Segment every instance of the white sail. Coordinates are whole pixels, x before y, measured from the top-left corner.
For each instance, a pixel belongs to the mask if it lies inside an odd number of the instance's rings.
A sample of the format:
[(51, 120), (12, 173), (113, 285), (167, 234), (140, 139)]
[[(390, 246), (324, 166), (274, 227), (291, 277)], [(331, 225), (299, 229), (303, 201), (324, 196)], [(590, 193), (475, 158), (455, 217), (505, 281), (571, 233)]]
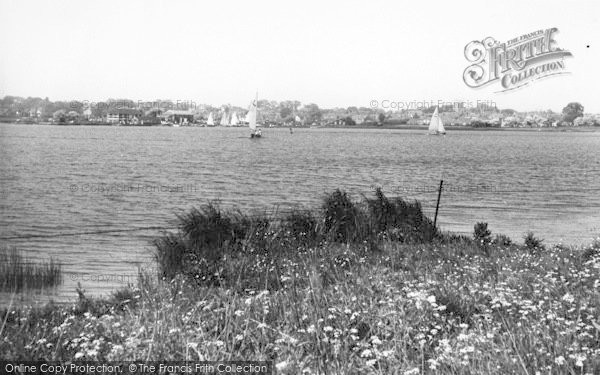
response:
[(428, 130), (430, 134), (445, 134), (445, 130), (441, 119), (439, 115), (438, 108), (437, 106), (431, 118)]
[(234, 112), (231, 117), (230, 124), (232, 126), (237, 126), (239, 123), (239, 121), (236, 113)]
[(445, 134), (446, 133), (442, 120), (440, 116), (438, 116), (438, 127), (437, 132), (443, 134)]
[(255, 100), (254, 99), (250, 106), (249, 111), (246, 117), (247, 121), (248, 121), (249, 127), (252, 131), (256, 131), (257, 111), (257, 101)]
[(210, 126), (214, 126), (214, 120), (212, 112), (209, 115), (207, 122), (207, 125)]
[(224, 112), (221, 118), (220, 125), (223, 126), (229, 126), (228, 116), (226, 112)]

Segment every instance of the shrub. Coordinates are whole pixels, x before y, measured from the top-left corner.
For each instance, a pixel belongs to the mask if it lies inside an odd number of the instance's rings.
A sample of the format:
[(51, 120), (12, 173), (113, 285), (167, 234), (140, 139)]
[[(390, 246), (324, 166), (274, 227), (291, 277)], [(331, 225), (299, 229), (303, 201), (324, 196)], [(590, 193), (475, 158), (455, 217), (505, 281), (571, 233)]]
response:
[(535, 237), (533, 232), (529, 231), (526, 235), (525, 234), (524, 241), (526, 248), (532, 251), (540, 250), (544, 250), (545, 246), (542, 244), (543, 240)]
[(584, 250), (582, 257), (583, 257), (584, 261), (587, 261), (592, 259), (596, 257), (600, 257), (600, 237), (598, 237), (598, 238), (594, 240), (592, 244)]
[(393, 240), (415, 242), (429, 242), (438, 235), (437, 230), (433, 225), (432, 221), (424, 215), (420, 203), (416, 201), (414, 203), (406, 202), (400, 196), (391, 200), (384, 195), (380, 187), (375, 190), (375, 199), (366, 199), (371, 219), (374, 229), (378, 233), (386, 232), (389, 239)]
[(209, 252), (205, 256), (211, 257), (215, 254), (210, 254), (211, 251), (220, 247), (224, 241), (229, 240), (236, 234), (241, 235), (246, 233), (235, 233), (233, 224), (231, 218), (221, 212), (217, 205), (210, 203), (198, 209), (192, 208), (189, 213), (179, 216), (180, 228), (183, 234), (189, 242), (189, 245), (196, 250)]
[(324, 215), (324, 232), (332, 237), (333, 241), (346, 243), (363, 239), (365, 237), (362, 236), (366, 226), (365, 218), (351, 200), (348, 196), (346, 192), (337, 189), (333, 192), (325, 197), (322, 207)]
[(484, 222), (479, 222), (475, 224), (474, 229), (474, 240), (479, 243), (482, 244), (489, 244), (491, 241), (491, 232), (488, 228), (488, 223)]

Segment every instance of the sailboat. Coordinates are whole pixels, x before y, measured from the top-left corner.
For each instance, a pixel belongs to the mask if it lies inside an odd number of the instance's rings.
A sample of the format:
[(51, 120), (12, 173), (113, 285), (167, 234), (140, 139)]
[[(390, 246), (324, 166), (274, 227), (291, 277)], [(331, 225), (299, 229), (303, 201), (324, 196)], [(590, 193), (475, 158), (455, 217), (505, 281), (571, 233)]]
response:
[(230, 125), (227, 112), (223, 112), (223, 114), (221, 118), (220, 125), (223, 126), (230, 126)]
[(208, 119), (207, 120), (207, 126), (211, 126), (209, 127), (215, 126), (214, 120), (212, 112), (209, 115)]
[(257, 131), (257, 105), (258, 99), (256, 98), (251, 104), (246, 118), (249, 124), (250, 132), (250, 138), (260, 138), (261, 136), (261, 132), (259, 128)]
[(436, 107), (429, 124), (428, 133), (430, 135), (438, 135), (440, 134), (445, 135), (446, 131), (445, 130), (441, 119), (438, 112), (438, 107)]
[(236, 113), (234, 111), (231, 116), (230, 125), (233, 126), (237, 126), (239, 124), (239, 120)]

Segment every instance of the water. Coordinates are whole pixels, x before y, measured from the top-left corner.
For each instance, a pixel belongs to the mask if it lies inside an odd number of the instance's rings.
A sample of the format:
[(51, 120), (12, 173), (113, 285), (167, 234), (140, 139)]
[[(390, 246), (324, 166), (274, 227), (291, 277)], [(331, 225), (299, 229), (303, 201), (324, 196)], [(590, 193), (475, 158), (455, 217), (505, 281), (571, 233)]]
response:
[[(215, 128), (32, 126), (0, 124), (0, 228), (1, 246), (18, 246), (32, 259), (47, 259), (50, 255), (64, 264), (65, 283), (50, 296), (57, 301), (73, 300), (78, 281), (90, 295), (104, 295), (135, 280), (138, 267), (152, 268), (152, 240), (162, 232), (158, 229), (65, 236), (61, 234), (154, 227), (169, 228), (175, 226), (175, 215), (212, 199), (220, 199), (223, 205), (248, 210), (284, 211), (295, 206), (316, 208), (324, 193), (340, 187), (357, 196), (371, 193), (374, 186), (381, 186), (387, 194), (421, 200), (427, 214), (433, 215), (439, 182), (442, 177), (447, 188), (442, 196), (438, 221), (444, 230), (469, 233), (477, 221), (487, 221), (493, 233), (505, 233), (518, 242), (528, 229), (549, 243), (587, 244), (600, 230), (600, 132), (462, 131), (451, 132), (446, 137), (428, 136), (417, 130), (374, 130), (296, 129), (292, 135), (287, 129), (266, 129), (261, 140), (249, 140), (247, 128)], [(9, 296), (0, 294), (0, 303), (6, 304)], [(5, 239), (32, 235), (48, 237)], [(22, 297), (37, 301), (47, 297)]]

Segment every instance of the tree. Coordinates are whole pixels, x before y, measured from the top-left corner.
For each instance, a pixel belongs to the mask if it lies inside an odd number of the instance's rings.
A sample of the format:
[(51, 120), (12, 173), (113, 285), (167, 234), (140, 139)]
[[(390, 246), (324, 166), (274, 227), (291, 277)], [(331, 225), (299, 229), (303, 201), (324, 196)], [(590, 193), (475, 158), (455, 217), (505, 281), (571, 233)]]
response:
[(322, 113), (320, 109), (317, 104), (311, 104), (313, 103), (305, 105), (302, 111), (304, 115), (304, 118), (306, 118), (308, 123), (312, 123), (321, 120), (322, 114)]
[(379, 113), (378, 116), (378, 122), (379, 124), (383, 124), (385, 120), (386, 117), (384, 113)]
[(571, 102), (565, 107), (564, 107), (562, 111), (563, 115), (563, 121), (570, 123), (574, 123), (573, 122), (576, 118), (581, 117), (583, 116), (584, 108), (580, 103), (576, 102)]

